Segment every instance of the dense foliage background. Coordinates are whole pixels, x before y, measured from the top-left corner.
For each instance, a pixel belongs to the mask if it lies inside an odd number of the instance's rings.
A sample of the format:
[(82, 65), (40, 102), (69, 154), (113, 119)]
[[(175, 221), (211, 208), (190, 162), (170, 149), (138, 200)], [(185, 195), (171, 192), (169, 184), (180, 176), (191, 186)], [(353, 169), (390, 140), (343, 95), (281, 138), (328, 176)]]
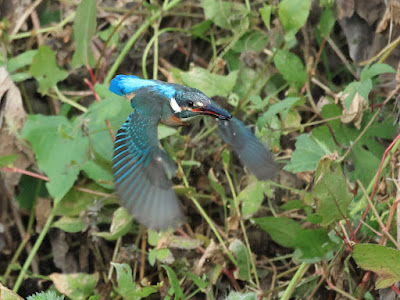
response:
[[(0, 299), (18, 299), (42, 292), (28, 299), (160, 299), (375, 299), (395, 299), (400, 278), (399, 203), (399, 180), (396, 102), (398, 83), (400, 5), (395, 1), (367, 0), (292, 0), (274, 1), (166, 0), (162, 1), (88, 0), (75, 1), (65, 0), (8, 0), (0, 3)], [(203, 118), (184, 128), (159, 127), (160, 142), (177, 163), (179, 171), (173, 185), (187, 216), (187, 223), (175, 231), (157, 233), (139, 226), (119, 204), (114, 191), (111, 164), (114, 135), (132, 109), (126, 100), (107, 91), (109, 82), (117, 74), (134, 74), (140, 77), (180, 83), (199, 89), (248, 125), (263, 143), (269, 143), (279, 170), (275, 181), (262, 182), (247, 173), (216, 133), (216, 122), (211, 118)]]

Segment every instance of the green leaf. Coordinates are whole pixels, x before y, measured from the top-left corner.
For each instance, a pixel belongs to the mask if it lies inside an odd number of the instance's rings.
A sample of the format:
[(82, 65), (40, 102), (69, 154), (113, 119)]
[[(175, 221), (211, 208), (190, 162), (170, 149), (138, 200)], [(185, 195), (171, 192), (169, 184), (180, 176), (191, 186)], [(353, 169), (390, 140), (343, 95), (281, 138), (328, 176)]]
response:
[(99, 236), (104, 238), (108, 240), (115, 240), (120, 237), (126, 234), (130, 229), (132, 224), (133, 218), (127, 211), (124, 207), (120, 207), (113, 213), (113, 217), (112, 222), (110, 228), (110, 232), (96, 232), (92, 233), (92, 235)]
[(73, 233), (80, 232), (84, 229), (85, 225), (83, 219), (79, 217), (62, 217), (56, 221), (52, 224), (52, 227), (58, 228), (66, 232)]
[(265, 47), (268, 41), (268, 36), (263, 32), (259, 30), (253, 30), (245, 33), (236, 43), (232, 50), (240, 53), (251, 50), (251, 51), (258, 52), (262, 51)]
[(79, 4), (77, 8), (75, 17), (74, 22), (74, 31), (75, 51), (72, 58), (71, 65), (76, 68), (85, 65), (93, 66), (95, 62), (90, 47), (91, 40), (95, 33), (96, 29), (96, 0), (82, 0)]
[(81, 273), (62, 274), (58, 273), (52, 273), (49, 277), (53, 282), (56, 288), (60, 293), (64, 294), (70, 298), (78, 300), (83, 300), (87, 298), (93, 291), (96, 286), (99, 279), (98, 273), (91, 274)]
[(396, 73), (395, 69), (389, 65), (382, 63), (376, 63), (371, 65), (367, 65), (362, 71), (360, 76), (360, 80), (363, 81), (370, 79), (381, 74), (388, 73)]
[(242, 215), (245, 220), (249, 218), (258, 211), (264, 199), (264, 195), (265, 183), (260, 181), (256, 181), (246, 186), (246, 188), (240, 192), (238, 196), (238, 200), (242, 202)]
[(284, 119), (287, 114), (293, 107), (304, 103), (304, 99), (297, 97), (289, 97), (270, 106), (267, 111), (266, 111), (262, 117), (263, 121), (267, 123), (271, 122), (273, 116), (274, 116), (280, 113), (282, 114), (282, 119), (283, 117)]
[(158, 127), (158, 139), (160, 140), (172, 135), (176, 133), (178, 129), (174, 128), (160, 124)]
[(300, 88), (306, 82), (307, 76), (303, 63), (299, 57), (293, 53), (286, 50), (277, 50), (273, 60), (275, 65), (278, 70), (282, 75), (287, 82), (291, 85), (295, 85), (297, 89)]
[(168, 277), (169, 281), (175, 295), (175, 299), (184, 299), (184, 295), (182, 290), (181, 285), (173, 269), (166, 265), (160, 265), (166, 270)]
[(243, 293), (239, 292), (231, 291), (225, 300), (256, 300), (258, 299), (257, 295), (253, 292), (247, 292)]
[[(99, 200), (99, 196), (90, 193), (79, 191), (74, 189), (70, 189), (70, 190), (63, 198), (58, 204), (58, 205), (54, 207), (54, 211), (55, 215), (60, 216), (71, 216), (69, 217), (79, 216), (82, 211), (86, 210), (90, 207), (94, 207), (100, 210), (101, 206), (112, 203), (116, 205), (117, 201), (110, 193), (109, 198), (101, 202), (96, 202), (96, 200)], [(99, 192), (105, 193), (106, 191), (94, 183), (84, 186), (85, 189), (90, 190), (95, 190)]]
[(368, 104), (369, 102), (369, 94), (372, 89), (372, 80), (368, 78), (364, 81), (360, 82), (353, 82), (348, 85), (344, 90), (344, 93), (348, 93), (348, 96), (345, 98), (344, 103), (346, 108), (349, 109), (352, 102), (356, 94), (357, 93), (358, 93), (365, 99)]
[(235, 255), (237, 261), (237, 265), (239, 273), (239, 279), (249, 282), (251, 280), (250, 261), (246, 246), (240, 240), (236, 239), (230, 244), (229, 248)]
[(21, 133), (32, 145), (39, 167), (49, 177), (50, 181), (45, 184), (51, 196), (58, 202), (68, 191), (73, 185), (82, 167), (83, 163), (87, 158), (88, 144), (88, 139), (82, 136), (80, 119), (78, 117), (73, 124), (64, 117), (56, 116), (30, 115)]
[[(64, 300), (64, 297), (66, 296), (62, 295), (58, 296), (56, 292), (53, 290), (49, 290), (45, 292), (43, 291), (39, 293), (40, 292), (37, 292), (33, 295), (27, 297), (27, 300)], [(10, 300), (9, 298), (2, 298), (0, 293), (0, 299), (5, 300), (9, 299)]]
[(172, 74), (175, 80), (183, 83), (183, 84), (200, 90), (209, 97), (212, 97), (217, 95), (225, 97), (232, 91), (235, 85), (237, 79), (238, 73), (237, 71), (233, 71), (228, 75), (220, 75), (212, 73), (205, 69), (197, 67), (195, 67), (186, 72), (176, 68), (172, 69)]
[(323, 12), (321, 16), (319, 27), (320, 31), (322, 37), (325, 38), (329, 37), (330, 34), (334, 26), (336, 21), (333, 14), (332, 9), (328, 7)]
[(354, 247), (353, 257), (356, 262), (359, 266), (365, 270), (371, 271), (375, 272), (378, 276), (375, 286), (378, 289), (380, 289), (388, 287), (400, 280), (400, 253), (398, 250), (379, 245), (367, 244), (356, 244)]
[(352, 194), (348, 191), (346, 179), (342, 174), (337, 172), (333, 173), (326, 173), (317, 182), (312, 193), (313, 198), (316, 202), (316, 213), (323, 217), (321, 225), (326, 226), (335, 221), (342, 220), (347, 214), (347, 210), (350, 203), (353, 198)]
[(18, 159), (19, 155), (17, 154), (12, 154), (8, 155), (0, 156), (0, 167), (4, 167), (10, 165), (11, 165)]
[(113, 182), (113, 174), (112, 174), (110, 169), (106, 169), (98, 163), (95, 161), (91, 160), (87, 160), (83, 166), (82, 169), (88, 176), (98, 184), (103, 187), (108, 189), (112, 189), (114, 187)]
[(227, 29), (232, 29), (232, 20), (239, 20), (243, 18), (248, 12), (244, 4), (233, 2), (224, 1), (206, 0), (201, 0), (201, 6), (203, 7), (206, 18), (212, 20), (214, 24), (222, 28)]
[(254, 222), (259, 225), (262, 229), (268, 233), (275, 242), (285, 247), (294, 248), (295, 244), (294, 241), (298, 233), (302, 228), (298, 223), (293, 220), (288, 218), (272, 217), (264, 217), (262, 218), (253, 218)]
[(308, 134), (301, 134), (298, 138), (296, 142), (296, 150), (292, 154), (291, 158), (290, 163), (285, 166), (284, 169), (293, 173), (301, 172), (306, 171), (314, 171), (318, 166), (320, 159), (325, 155), (330, 154), (329, 150), (321, 143), (314, 139)]
[(122, 264), (118, 263), (111, 262), (111, 264), (115, 267), (117, 274), (118, 292), (123, 298), (124, 299), (136, 299), (140, 299), (139, 297), (135, 297), (135, 294), (138, 287), (136, 283), (134, 281), (133, 283), (132, 275), (132, 271), (129, 265), (125, 263)]
[(33, 63), (30, 67), (30, 72), (34, 78), (38, 81), (39, 85), (38, 91), (41, 93), (45, 93), (50, 88), (66, 78), (68, 74), (65, 70), (59, 68), (56, 62), (56, 58), (55, 54), (49, 47), (44, 45), (40, 47), (33, 59)]
[(295, 245), (296, 249), (296, 255), (306, 263), (314, 263), (318, 262), (322, 260), (327, 260), (332, 259), (334, 250), (337, 248), (337, 244), (331, 240), (326, 229), (322, 228), (313, 230), (309, 229), (302, 229), (298, 231), (294, 240)]
[(113, 46), (116, 47), (118, 43), (119, 38), (118, 37), (118, 30), (114, 31), (115, 27), (116, 26), (111, 25), (106, 29), (99, 32), (98, 31), (98, 35), (105, 43), (113, 32), (115, 34), (111, 37), (109, 42), (107, 46), (109, 47)]
[(270, 22), (272, 11), (273, 6), (271, 5), (267, 5), (265, 3), (263, 7), (259, 9), (259, 12), (265, 25), (268, 29), (269, 31), (270, 27)]
[(12, 73), (24, 67), (32, 64), (35, 55), (37, 54), (38, 50), (34, 49), (36, 50), (29, 50), (24, 52), (17, 56), (12, 58), (7, 61), (7, 71), (8, 73)]
[(187, 273), (186, 275), (193, 280), (194, 283), (202, 290), (203, 290), (210, 285), (209, 284), (207, 281), (205, 281), (196, 275), (192, 273)]
[(282, 0), (279, 4), (279, 12), (278, 10), (279, 19), (285, 31), (293, 35), (306, 23), (309, 14), (311, 2), (310, 0)]

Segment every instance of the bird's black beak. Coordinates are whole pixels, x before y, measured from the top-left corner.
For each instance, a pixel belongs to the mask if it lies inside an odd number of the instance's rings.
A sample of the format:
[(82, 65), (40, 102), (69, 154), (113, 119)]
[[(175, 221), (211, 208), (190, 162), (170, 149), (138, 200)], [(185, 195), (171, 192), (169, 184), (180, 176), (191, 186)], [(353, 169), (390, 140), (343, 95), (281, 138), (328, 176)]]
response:
[(228, 120), (232, 118), (232, 115), (227, 112), (227, 111), (221, 108), (214, 106), (210, 106), (199, 107), (197, 108), (193, 108), (192, 111), (197, 113), (200, 115), (208, 115), (213, 116), (221, 120)]

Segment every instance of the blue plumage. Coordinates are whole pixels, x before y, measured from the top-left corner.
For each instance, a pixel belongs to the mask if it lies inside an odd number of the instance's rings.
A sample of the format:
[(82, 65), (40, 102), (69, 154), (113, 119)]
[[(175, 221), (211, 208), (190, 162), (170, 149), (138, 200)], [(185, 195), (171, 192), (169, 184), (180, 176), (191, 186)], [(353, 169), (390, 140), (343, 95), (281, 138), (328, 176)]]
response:
[(118, 95), (126, 95), (134, 93), (131, 104), (134, 109), (117, 133), (114, 149), (113, 166), (114, 178), (116, 189), (122, 203), (136, 220), (150, 228), (160, 230), (170, 227), (176, 227), (185, 220), (170, 180), (176, 174), (176, 165), (164, 150), (160, 146), (157, 136), (157, 127), (160, 122), (170, 126), (179, 126), (196, 116), (207, 115), (215, 117), (219, 120), (219, 129), (222, 139), (231, 146), (243, 164), (260, 180), (273, 179), (275, 172), (275, 167), (272, 155), (245, 125), (227, 112), (198, 90), (180, 85), (151, 80), (144, 80), (132, 75), (118, 75), (111, 81), (110, 91)]
[(111, 81), (110, 85), (109, 90), (114, 93), (121, 96), (132, 93), (142, 88), (150, 87), (169, 98), (173, 97), (176, 91), (172, 86), (160, 84), (159, 82), (152, 80), (145, 80), (133, 75), (118, 75)]

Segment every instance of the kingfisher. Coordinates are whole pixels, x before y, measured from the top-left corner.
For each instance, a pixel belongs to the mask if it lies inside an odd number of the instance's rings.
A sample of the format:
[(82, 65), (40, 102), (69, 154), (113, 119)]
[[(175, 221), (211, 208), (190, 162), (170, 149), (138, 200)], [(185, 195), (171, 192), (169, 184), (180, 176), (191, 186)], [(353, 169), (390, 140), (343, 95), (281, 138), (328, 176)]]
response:
[(194, 118), (200, 116), (212, 116), (218, 121), (219, 132), (223, 141), (231, 146), (243, 165), (260, 180), (273, 179), (275, 174), (275, 166), (272, 154), (243, 123), (234, 117), (199, 90), (179, 84), (165, 82), (157, 80), (145, 80), (133, 75), (118, 75), (111, 81), (109, 90), (118, 95), (127, 97), (134, 109), (117, 133), (114, 146), (113, 163), (113, 168), (115, 187), (121, 203), (136, 220), (147, 227), (158, 231), (176, 227), (183, 223), (185, 219), (172, 185), (171, 179), (177, 172), (176, 164), (161, 146), (158, 140), (157, 129), (159, 123), (172, 127), (184, 125)]

